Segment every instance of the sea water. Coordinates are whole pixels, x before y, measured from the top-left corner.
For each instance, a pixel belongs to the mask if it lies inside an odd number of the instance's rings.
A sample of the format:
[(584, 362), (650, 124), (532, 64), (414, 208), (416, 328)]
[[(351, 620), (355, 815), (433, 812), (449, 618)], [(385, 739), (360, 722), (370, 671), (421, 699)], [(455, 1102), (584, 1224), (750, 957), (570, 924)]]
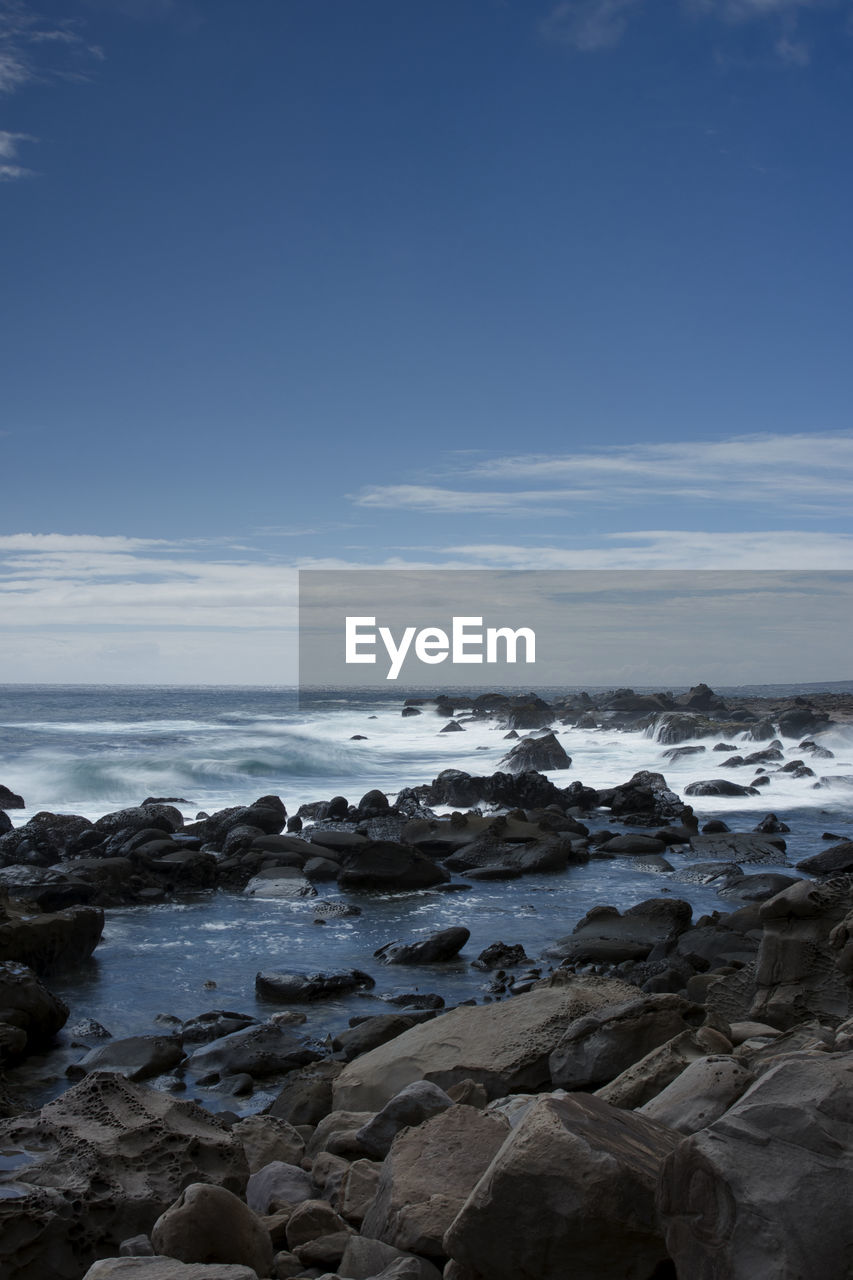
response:
[[(158, 1013), (186, 1019), (210, 1008), (236, 1009), (264, 1018), (276, 1007), (255, 999), (254, 976), (259, 969), (310, 971), (357, 967), (377, 979), (373, 991), (310, 1006), (305, 1031), (319, 1040), (346, 1026), (350, 1017), (390, 1010), (381, 997), (406, 991), (437, 991), (449, 1003), (487, 997), (492, 976), (470, 967), (469, 961), (494, 940), (522, 944), (534, 963), (593, 906), (607, 902), (622, 910), (650, 896), (687, 897), (696, 914), (733, 907), (712, 888), (688, 880), (690, 860), (668, 850), (673, 872), (650, 872), (631, 859), (595, 859), (561, 873), (474, 884), (465, 890), (380, 894), (342, 893), (334, 883), (317, 885), (318, 898), (291, 902), (210, 891), (177, 903), (109, 909), (102, 941), (91, 960), (74, 971), (52, 977), (49, 986), (71, 1006), (70, 1026), (81, 1017), (95, 1018), (117, 1036), (156, 1031)], [(402, 716), (405, 690), (391, 694), (322, 692), (308, 700), (282, 688), (204, 688), (0, 686), (0, 782), (23, 796), (27, 808), (9, 812), (17, 825), (40, 810), (78, 813), (93, 819), (151, 796), (175, 796), (186, 819), (268, 794), (280, 794), (291, 814), (302, 804), (343, 794), (353, 803), (373, 787), (393, 796), (400, 788), (430, 781), (446, 767), (491, 775), (510, 746), (494, 720), (464, 722), (465, 733), (441, 734), (445, 722), (428, 703), (417, 716)], [(596, 789), (625, 782), (639, 768), (660, 771), (679, 795), (691, 780), (723, 776), (748, 783), (747, 770), (721, 771), (713, 739), (703, 741), (706, 751), (671, 762), (662, 757), (667, 748), (646, 733), (560, 728), (560, 739), (573, 765), (548, 775), (560, 786), (577, 779)], [(824, 832), (850, 838), (852, 789), (844, 784), (815, 789), (812, 780), (774, 773), (770, 786), (754, 797), (694, 799), (698, 818), (723, 817), (732, 830), (750, 830), (770, 810), (789, 823), (788, 858), (791, 864), (824, 846)], [(462, 957), (448, 964), (404, 969), (381, 965), (373, 953), (388, 942), (410, 941), (458, 923), (472, 931)], [(61, 1049), (18, 1070), (39, 1100), (62, 1089), (64, 1065), (78, 1056), (66, 1033)], [(808, 762), (820, 774), (853, 774), (853, 736), (845, 725), (819, 736), (837, 758)], [(317, 923), (316, 901), (342, 901), (361, 908), (361, 914)], [(608, 812), (591, 816), (592, 827), (607, 826)], [(729, 738), (742, 754), (761, 747)], [(785, 742), (786, 759), (797, 758), (796, 742)]]

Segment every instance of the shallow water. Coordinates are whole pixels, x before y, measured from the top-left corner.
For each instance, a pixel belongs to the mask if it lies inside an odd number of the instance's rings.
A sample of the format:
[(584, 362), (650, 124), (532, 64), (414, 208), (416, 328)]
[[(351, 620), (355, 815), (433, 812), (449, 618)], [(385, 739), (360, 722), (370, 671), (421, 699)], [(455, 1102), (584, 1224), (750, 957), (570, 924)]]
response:
[[(593, 906), (607, 902), (623, 910), (650, 896), (685, 897), (699, 913), (733, 907), (711, 888), (682, 881), (680, 873), (690, 860), (669, 852), (674, 872), (646, 872), (632, 858), (597, 859), (562, 873), (478, 884), (456, 893), (436, 890), (402, 894), (341, 894), (336, 885), (318, 885), (318, 899), (290, 902), (211, 892), (182, 903), (109, 910), (103, 940), (89, 963), (48, 983), (71, 1007), (69, 1026), (84, 1016), (96, 1019), (117, 1036), (162, 1030), (154, 1020), (160, 1012), (186, 1019), (208, 1009), (235, 1009), (265, 1018), (277, 1007), (255, 999), (254, 978), (258, 969), (317, 970), (360, 968), (377, 980), (373, 991), (305, 1007), (307, 1032), (319, 1040), (343, 1028), (353, 1015), (389, 1011), (381, 995), (406, 991), (437, 991), (449, 1003), (485, 997), (490, 977), (468, 965), (491, 942), (522, 943), (532, 963)], [(353, 800), (376, 785), (387, 792), (430, 780), (444, 767), (491, 774), (509, 745), (490, 722), (471, 723), (464, 734), (442, 735), (434, 710), (403, 719), (400, 694), (393, 700), (328, 698), (309, 715), (283, 690), (16, 690), (12, 699), (0, 698), (0, 782), (22, 792), (29, 807), (10, 816), (19, 823), (41, 808), (85, 813), (90, 818), (153, 794), (186, 796), (185, 817), (273, 792), (282, 795), (291, 813), (302, 803), (341, 793)], [(749, 830), (771, 809), (789, 823), (788, 859), (791, 864), (822, 847), (824, 831), (850, 836), (849, 789), (814, 790), (807, 781), (774, 774), (770, 787), (757, 797), (696, 799), (699, 819), (722, 815), (733, 830)], [(708, 751), (671, 763), (661, 760), (664, 747), (640, 733), (564, 730), (560, 738), (573, 760), (572, 768), (549, 775), (560, 786), (576, 778), (599, 788), (624, 781), (639, 768), (659, 769), (677, 792), (693, 779), (719, 775), (720, 756)], [(384, 966), (372, 953), (390, 941), (410, 941), (457, 923), (472, 930), (460, 959), (440, 966)], [(82, 1056), (64, 1032), (59, 1049), (13, 1072), (13, 1085), (26, 1082), (31, 1102), (41, 1101), (64, 1088), (64, 1066)], [(853, 771), (853, 743), (842, 729), (820, 738), (839, 758), (816, 764), (831, 773)], [(316, 924), (313, 906), (320, 900), (349, 902), (362, 907), (362, 915)], [(256, 1111), (268, 1095), (258, 1093), (238, 1105)], [(590, 820), (593, 827), (609, 826), (604, 810)], [(748, 782), (743, 769), (721, 775)], [(369, 734), (367, 743), (349, 741), (355, 732)], [(785, 759), (796, 758), (796, 743), (789, 743)], [(209, 1106), (218, 1096), (202, 1093)]]

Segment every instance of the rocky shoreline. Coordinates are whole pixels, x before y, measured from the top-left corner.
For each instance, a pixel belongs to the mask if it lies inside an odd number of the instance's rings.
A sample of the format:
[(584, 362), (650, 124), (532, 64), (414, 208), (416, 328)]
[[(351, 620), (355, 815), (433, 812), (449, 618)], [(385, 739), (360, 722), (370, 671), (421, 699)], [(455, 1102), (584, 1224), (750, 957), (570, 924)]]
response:
[[(777, 770), (819, 787), (829, 754), (818, 736), (850, 716), (853, 700), (840, 694), (782, 703), (722, 699), (701, 685), (680, 698), (623, 691), (546, 703), (536, 697), (409, 702), (402, 713), (436, 715), (463, 728), (470, 718), (492, 717), (512, 742), (499, 772), (483, 777), (448, 769), (427, 786), (308, 805), (291, 816), (277, 795), (185, 822), (175, 800), (157, 797), (96, 820), (44, 813), (17, 827), (0, 822), (0, 1068), (48, 1046), (69, 1012), (49, 990), (51, 977), (93, 954), (110, 906), (177, 900), (202, 888), (309, 901), (320, 919), (348, 909), (346, 900), (321, 900), (323, 881), (364, 896), (561, 871), (593, 857), (639, 859), (664, 868), (673, 850), (690, 857), (697, 877), (721, 887), (733, 910), (698, 917), (676, 896), (649, 898), (624, 911), (602, 903), (538, 957), (499, 939), (471, 962), (490, 980), (486, 999), (446, 1009), (440, 993), (396, 996), (390, 1012), (356, 1018), (321, 1045), (300, 1030), (305, 1005), (371, 986), (377, 965), (398, 965), (403, 975), (456, 958), (470, 937), (463, 926), (382, 948), (358, 969), (317, 973), (261, 971), (255, 990), (280, 1007), (268, 1019), (217, 1009), (184, 1021), (165, 1019), (160, 1034), (112, 1039), (96, 1024), (74, 1026), (81, 1053), (68, 1091), (37, 1111), (23, 1111), (8, 1097), (0, 1127), (0, 1274), (14, 1280), (140, 1277), (144, 1280), (242, 1280), (296, 1277), (477, 1280), (562, 1280), (567, 1275), (666, 1280), (853, 1275), (853, 1124), (849, 1112), (853, 1043), (853, 842), (830, 838), (785, 873), (761, 869), (786, 865), (785, 825), (771, 813), (750, 831), (730, 831), (720, 819), (703, 823), (657, 772), (642, 770), (618, 787), (555, 786), (540, 770), (561, 768), (560, 724), (645, 730), (674, 745), (707, 737), (715, 773), (685, 788), (685, 795), (734, 794), (694, 788), (723, 782), (758, 793)], [(176, 1097), (185, 1074), (232, 1097), (250, 1095), (258, 1081), (278, 1081), (276, 1100), (262, 1113), (214, 1112)], [(755, 753), (725, 741), (736, 732), (761, 745)], [(12, 810), (21, 799), (0, 787), (0, 804)], [(746, 769), (749, 783), (731, 782), (732, 769)]]

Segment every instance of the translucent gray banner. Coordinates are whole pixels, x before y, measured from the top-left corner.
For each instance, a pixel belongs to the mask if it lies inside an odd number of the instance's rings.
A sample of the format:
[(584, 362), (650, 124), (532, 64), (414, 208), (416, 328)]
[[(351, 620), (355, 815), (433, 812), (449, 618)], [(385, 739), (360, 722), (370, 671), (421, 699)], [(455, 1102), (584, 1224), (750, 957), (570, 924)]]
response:
[(551, 688), (565, 686), (689, 686), (701, 680), (723, 686), (844, 680), (853, 676), (849, 642), (853, 620), (853, 573), (801, 571), (676, 571), (306, 570), (299, 573), (300, 689), (402, 688), (415, 689)]

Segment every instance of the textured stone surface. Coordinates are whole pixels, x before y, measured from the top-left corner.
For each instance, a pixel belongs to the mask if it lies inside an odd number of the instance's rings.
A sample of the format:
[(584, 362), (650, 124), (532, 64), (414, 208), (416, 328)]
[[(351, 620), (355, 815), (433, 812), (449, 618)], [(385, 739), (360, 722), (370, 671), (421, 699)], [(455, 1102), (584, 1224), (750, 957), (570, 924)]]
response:
[(202, 1179), (241, 1194), (248, 1174), (241, 1146), (213, 1116), (196, 1106), (113, 1074), (95, 1073), (37, 1112), (0, 1123), (0, 1147), (38, 1153), (35, 1160), (23, 1160), (20, 1170), (10, 1169), (3, 1176), (4, 1198), (0, 1198), (0, 1274), (7, 1280), (79, 1280), (82, 1270), (100, 1254), (116, 1251), (123, 1240), (146, 1231), (187, 1185)]
[(596, 1008), (635, 996), (636, 988), (612, 979), (580, 978), (538, 988), (500, 1004), (461, 1007), (415, 1027), (346, 1066), (334, 1083), (335, 1107), (378, 1111), (409, 1082), (428, 1079), (445, 1089), (468, 1078), (483, 1085), (491, 1099), (514, 1091), (542, 1089), (550, 1083), (548, 1060), (570, 1021)]
[[(633, 998), (603, 1008), (573, 1021), (549, 1058), (553, 1085), (571, 1090), (604, 1084), (612, 1080), (653, 1049), (691, 1028), (687, 1018), (697, 1021), (697, 1008), (681, 997), (668, 993), (638, 996), (635, 992)], [(698, 1009), (698, 1021), (703, 1012)]]
[(655, 1189), (661, 1164), (677, 1143), (677, 1136), (651, 1121), (617, 1109), (594, 1097), (575, 1095), (558, 1098), (543, 1096), (533, 1102), (473, 1189), (445, 1237), (444, 1247), (453, 1259), (489, 1280), (564, 1280), (568, 1277), (589, 1277), (598, 1280), (646, 1280), (667, 1255), (655, 1212)]
[(474, 1108), (455, 1105), (415, 1128), (405, 1130), (398, 1135), (384, 1163), (376, 1198), (364, 1218), (361, 1234), (374, 1237), (398, 1248), (431, 1257), (443, 1256), (443, 1237), (474, 1185), (486, 1169), (509, 1132), (509, 1124), (503, 1116), (486, 1114)]
[(664, 1089), (638, 1109), (640, 1113), (683, 1134), (691, 1134), (715, 1122), (731, 1107), (753, 1082), (753, 1074), (744, 1064), (730, 1056), (706, 1056), (693, 1061)]
[(668, 1248), (679, 1275), (698, 1280), (802, 1280), (812, 1277), (843, 1277), (853, 1273), (853, 1121), (850, 1100), (853, 1089), (853, 1056), (803, 1053), (779, 1060), (717, 1122), (682, 1141), (663, 1165), (658, 1200)]

